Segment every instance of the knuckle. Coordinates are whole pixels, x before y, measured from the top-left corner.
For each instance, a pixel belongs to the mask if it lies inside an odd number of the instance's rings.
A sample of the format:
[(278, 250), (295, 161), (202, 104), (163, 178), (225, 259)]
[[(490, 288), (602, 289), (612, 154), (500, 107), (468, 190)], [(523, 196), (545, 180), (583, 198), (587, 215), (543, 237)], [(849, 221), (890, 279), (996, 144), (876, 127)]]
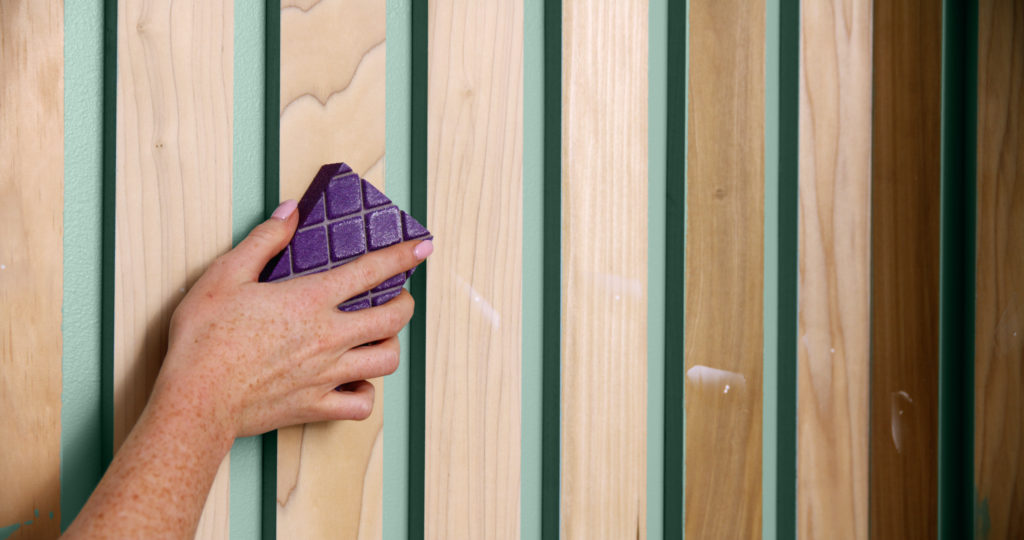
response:
[(389, 375), (395, 372), (399, 366), (400, 358), (399, 351), (396, 349), (386, 349), (382, 354), (380, 365), (382, 375)]
[(355, 270), (356, 272), (355, 279), (360, 290), (356, 293), (362, 292), (375, 284), (375, 278), (376, 274), (374, 266), (368, 263), (363, 263), (365, 264), (358, 265)]
[(412, 295), (407, 292), (403, 292), (403, 293), (400, 297), (401, 302), (400, 306), (403, 310), (406, 322), (411, 319), (414, 313), (415, 309), (416, 302)]
[(354, 419), (359, 420), (364, 420), (372, 414), (373, 410), (373, 396), (371, 392), (368, 396), (362, 396), (353, 403), (352, 414)]
[(224, 272), (232, 266), (232, 252), (227, 252), (216, 257), (210, 262), (209, 270), (214, 276), (222, 274)]
[(390, 330), (397, 332), (404, 324), (404, 318), (400, 310), (392, 308), (390, 308), (382, 313), (382, 326)]
[(275, 232), (272, 228), (272, 225), (268, 223), (263, 223), (252, 230), (249, 236), (253, 243), (259, 245), (263, 245), (274, 241), (276, 236)]

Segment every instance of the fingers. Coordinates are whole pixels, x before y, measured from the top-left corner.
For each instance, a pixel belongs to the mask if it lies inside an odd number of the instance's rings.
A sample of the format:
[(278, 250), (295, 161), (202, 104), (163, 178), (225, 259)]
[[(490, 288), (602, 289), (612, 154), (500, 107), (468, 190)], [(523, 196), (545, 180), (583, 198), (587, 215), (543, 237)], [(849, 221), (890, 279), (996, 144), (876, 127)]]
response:
[(274, 212), (271, 218), (256, 226), (242, 242), (232, 250), (226, 256), (230, 261), (233, 271), (239, 272), (247, 279), (256, 280), (262, 270), (270, 260), (287, 246), (297, 228), (298, 220), (296, 209), (297, 203), (293, 200), (289, 200), (282, 203)]
[(363, 380), (347, 384), (343, 390), (326, 392), (317, 405), (317, 412), (322, 420), (364, 420), (372, 413), (374, 402), (374, 386), (367, 381)]
[(393, 336), (372, 345), (359, 347), (348, 350), (341, 357), (336, 364), (326, 371), (323, 376), (325, 383), (334, 385), (384, 376), (392, 373), (398, 368), (400, 348), (397, 336)]
[(331, 301), (342, 301), (369, 290), (388, 279), (413, 268), (433, 252), (432, 240), (406, 242), (366, 254), (349, 263), (329, 271), (300, 278), (295, 281), (312, 292), (322, 296), (324, 291), (332, 291)]
[(413, 316), (415, 305), (412, 295), (408, 291), (403, 289), (397, 297), (382, 305), (354, 312), (342, 312), (338, 311), (332, 314), (336, 321), (338, 335), (346, 335), (350, 341), (341, 345), (350, 347), (355, 345), (383, 340), (393, 337), (406, 325)]

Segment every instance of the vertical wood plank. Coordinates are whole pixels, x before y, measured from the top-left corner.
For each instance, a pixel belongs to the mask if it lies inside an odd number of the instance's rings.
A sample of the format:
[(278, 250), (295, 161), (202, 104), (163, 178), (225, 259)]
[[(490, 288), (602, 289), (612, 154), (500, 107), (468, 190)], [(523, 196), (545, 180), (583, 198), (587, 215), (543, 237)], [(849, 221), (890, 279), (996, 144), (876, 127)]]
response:
[(427, 278), (425, 451), (424, 462), (424, 536), (428, 538), (520, 538), (521, 307), (522, 265), (523, 1), (483, 2), (472, 0), (438, 0), (428, 3), (427, 146), (428, 222), (438, 242)]
[(63, 3), (58, 1), (0, 3), (0, 142), (0, 193), (6, 209), (0, 215), (0, 379), (0, 439), (7, 442), (0, 468), (4, 486), (0, 493), (0, 529), (16, 526), (12, 539), (54, 538), (60, 535), (60, 475), (62, 360), (61, 319), (63, 266), (64, 66)]
[(691, 538), (751, 538), (761, 535), (762, 378), (764, 237), (765, 2), (693, 0), (691, 4), (691, 34), (688, 125), (685, 299), (686, 429), (685, 533)]
[(561, 534), (566, 538), (646, 538), (647, 279), (648, 111), (648, 1), (628, 0), (612, 3), (595, 0), (563, 0), (562, 83), (562, 371)]
[(982, 0), (979, 4), (978, 106), (977, 176), (978, 182), (978, 249), (976, 293), (975, 418), (975, 461), (974, 474), (977, 494), (975, 527), (977, 539), (1024, 538), (1024, 367), (1024, 194), (1024, 4), (1010, 0)]
[(868, 538), (868, 452), (870, 223), (872, 26), (872, 0), (837, 1), (803, 1), (801, 8), (799, 223), (798, 476), (798, 530), (801, 538)]
[[(282, 199), (300, 198), (322, 164), (343, 161), (383, 191), (384, 187), (385, 65), (385, 0), (285, 0), (281, 2), (280, 111), (280, 189)], [(282, 429), (278, 432), (277, 529), (278, 538), (324, 538), (359, 539), (380, 538), (382, 527), (382, 386), (377, 378), (374, 412), (363, 422), (348, 421), (316, 423)]]
[(929, 538), (937, 535), (937, 464), (939, 253), (941, 70), (941, 2), (920, 0), (912, 2), (880, 2), (875, 4), (874, 41), (874, 95), (871, 209), (871, 296), (870, 473), (869, 488), (870, 535), (874, 538)]
[[(122, 443), (144, 407), (166, 351), (168, 322), (173, 309), (212, 259), (231, 247), (231, 197), (233, 45), (233, 2), (228, 0), (194, 3), (149, 0), (134, 2), (123, 0), (118, 5), (115, 294), (114, 365), (114, 449)], [(199, 538), (226, 538), (229, 525), (229, 467), (227, 457), (218, 472), (196, 533)]]

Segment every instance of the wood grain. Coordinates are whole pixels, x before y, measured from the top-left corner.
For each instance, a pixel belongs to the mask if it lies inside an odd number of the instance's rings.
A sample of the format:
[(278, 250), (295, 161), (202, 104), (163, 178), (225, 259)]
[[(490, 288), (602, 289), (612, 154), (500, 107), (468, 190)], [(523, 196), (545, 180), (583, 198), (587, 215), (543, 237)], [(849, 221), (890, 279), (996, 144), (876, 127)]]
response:
[(979, 3), (978, 116), (977, 146), (978, 216), (975, 382), (975, 478), (977, 494), (976, 539), (1024, 538), (1024, 249), (1024, 80), (1024, 4), (1010, 0), (987, 0)]
[(63, 1), (0, 2), (0, 177), (0, 193), (5, 209), (0, 215), (0, 412), (0, 440), (6, 442), (0, 469), (4, 485), (0, 493), (0, 528), (19, 524), (11, 539), (56, 538), (60, 533), (60, 459), (61, 447), (63, 224), (64, 142), (64, 40)]
[(595, 0), (564, 0), (563, 7), (562, 78), (562, 237), (561, 535), (565, 538), (646, 538), (647, 284), (648, 100), (648, 1), (628, 0), (611, 3)]
[[(168, 320), (175, 306), (213, 258), (231, 248), (233, 44), (233, 2), (227, 0), (196, 3), (151, 0), (132, 2), (121, 0), (118, 6), (118, 33), (114, 373), (114, 450), (122, 443), (144, 407), (166, 351)], [(200, 522), (197, 538), (223, 538), (228, 536), (229, 492), (229, 465), (225, 462), (218, 472)]]
[(869, 518), (871, 538), (935, 538), (937, 533), (937, 437), (939, 264), (941, 40), (941, 3), (931, 0), (875, 3), (872, 153), (871, 234), (871, 338)]
[(424, 461), (424, 536), (428, 538), (519, 538), (521, 357), (523, 63), (523, 1), (481, 2), (473, 0), (438, 0), (428, 3), (427, 224), (437, 240), (427, 279), (425, 452)]
[[(385, 0), (284, 0), (281, 13), (280, 189), (282, 199), (300, 198), (322, 164), (344, 161), (380, 189), (384, 190)], [(278, 431), (277, 532), (279, 538), (324, 538), (355, 539), (380, 538), (382, 527), (382, 384), (374, 379), (376, 390), (375, 410), (367, 420), (309, 424)]]
[(686, 431), (685, 530), (687, 538), (751, 538), (761, 535), (762, 374), (764, 241), (765, 2), (695, 0), (691, 1), (688, 125), (685, 298)]
[(868, 533), (868, 445), (870, 249), (872, 1), (805, 1), (801, 5), (799, 164), (799, 261), (798, 432), (797, 517), (800, 538), (867, 539)]

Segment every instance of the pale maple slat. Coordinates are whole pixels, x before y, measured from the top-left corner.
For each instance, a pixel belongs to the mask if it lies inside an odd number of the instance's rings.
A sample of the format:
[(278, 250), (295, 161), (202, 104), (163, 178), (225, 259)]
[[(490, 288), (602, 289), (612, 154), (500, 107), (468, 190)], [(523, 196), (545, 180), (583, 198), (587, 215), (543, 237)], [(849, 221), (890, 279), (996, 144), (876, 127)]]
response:
[[(226, 0), (194, 3), (148, 0), (133, 2), (121, 0), (118, 5), (116, 183), (114, 378), (114, 446), (119, 448), (144, 407), (166, 351), (169, 317), (186, 291), (215, 257), (231, 248), (233, 51), (233, 2)], [(216, 476), (197, 530), (197, 538), (225, 538), (229, 533), (229, 461), (226, 457)]]
[(473, 0), (436, 0), (428, 3), (427, 223), (436, 240), (427, 278), (424, 491), (424, 534), (426, 538), (519, 538), (521, 358), (523, 63), (523, 1), (481, 2)]
[(562, 24), (562, 205), (561, 476), (560, 527), (563, 538), (646, 538), (647, 409), (648, 83), (649, 6), (647, 1), (564, 0)]
[[(284, 0), (281, 7), (280, 82), (280, 191), (282, 199), (299, 199), (322, 165), (343, 161), (384, 192), (385, 60), (385, 0)], [(279, 538), (322, 538), (355, 539), (381, 538), (383, 471), (382, 459), (383, 385), (375, 378), (375, 407), (370, 417), (363, 421), (324, 422), (280, 429), (278, 435), (277, 504), (277, 533)]]

